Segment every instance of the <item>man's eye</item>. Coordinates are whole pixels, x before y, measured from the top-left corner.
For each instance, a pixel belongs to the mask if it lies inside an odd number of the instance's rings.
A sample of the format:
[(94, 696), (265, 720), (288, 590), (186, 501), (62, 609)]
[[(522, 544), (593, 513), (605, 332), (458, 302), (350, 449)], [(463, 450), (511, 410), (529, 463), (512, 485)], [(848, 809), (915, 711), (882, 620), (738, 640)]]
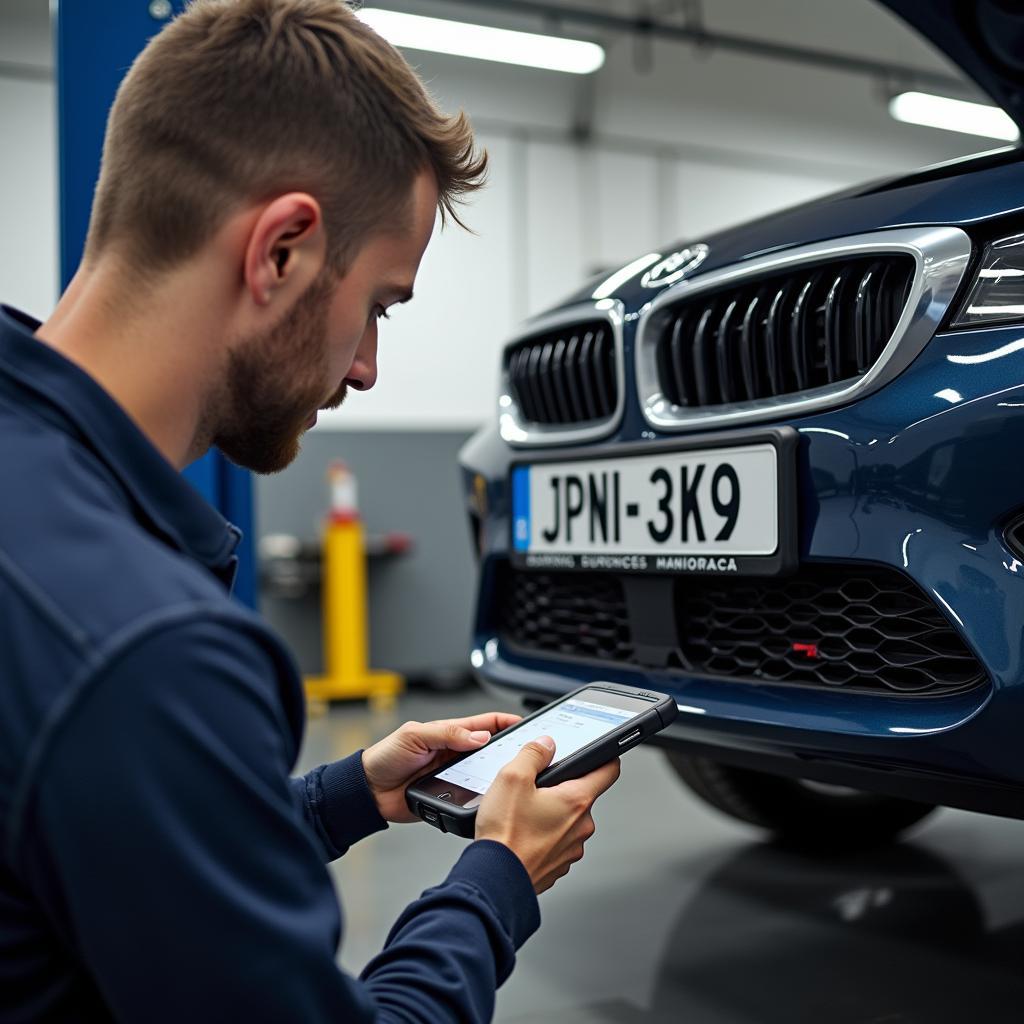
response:
[(376, 319), (391, 319), (386, 308), (379, 304), (374, 307), (373, 313)]

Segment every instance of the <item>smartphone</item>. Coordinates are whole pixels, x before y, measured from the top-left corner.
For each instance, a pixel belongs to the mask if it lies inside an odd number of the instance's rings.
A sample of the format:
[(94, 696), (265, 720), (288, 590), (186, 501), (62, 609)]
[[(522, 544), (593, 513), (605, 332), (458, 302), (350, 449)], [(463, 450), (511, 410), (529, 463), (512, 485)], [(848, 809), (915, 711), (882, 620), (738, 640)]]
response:
[(474, 837), (477, 808), (500, 769), (515, 757), (524, 744), (542, 735), (552, 736), (556, 745), (553, 762), (537, 776), (537, 786), (550, 786), (586, 774), (669, 725), (679, 712), (674, 698), (658, 693), (605, 682), (594, 682), (569, 693), (492, 737), (484, 747), (460, 756), (438, 770), (413, 782), (406, 790), (406, 801), (411, 811), (436, 828), (468, 838)]

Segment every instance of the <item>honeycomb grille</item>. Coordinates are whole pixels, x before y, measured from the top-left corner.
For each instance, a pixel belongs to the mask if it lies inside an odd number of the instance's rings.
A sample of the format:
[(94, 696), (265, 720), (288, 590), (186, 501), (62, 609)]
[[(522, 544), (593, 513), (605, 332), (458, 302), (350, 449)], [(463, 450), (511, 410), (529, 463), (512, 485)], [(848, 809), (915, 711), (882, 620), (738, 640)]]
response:
[(624, 663), (629, 663), (634, 655), (622, 584), (616, 577), (605, 575), (586, 576), (568, 573), (529, 573), (508, 571), (502, 574), (499, 590), (499, 618), (502, 635), (521, 647), (572, 657)]
[[(648, 615), (650, 588), (639, 591), (638, 577), (575, 573), (538, 573), (507, 569), (499, 576), (497, 604), (498, 630), (503, 639), (523, 649), (583, 660), (592, 660), (743, 681), (795, 684), (849, 691), (932, 696), (958, 692), (985, 682), (985, 671), (944, 615), (917, 585), (895, 570), (873, 566), (837, 564), (802, 566), (794, 576), (778, 578), (665, 577), (659, 600), (672, 603), (673, 615)], [(651, 622), (665, 622), (664, 635), (652, 635)], [(638, 631), (637, 616), (648, 618)], [(640, 633), (645, 638), (642, 647), (634, 641)]]
[(683, 657), (703, 674), (768, 681), (910, 693), (953, 692), (981, 683), (984, 675), (979, 663), (932, 601), (911, 581), (893, 570), (860, 566), (853, 568), (804, 566), (796, 577), (764, 580), (678, 580), (676, 586), (676, 614)]

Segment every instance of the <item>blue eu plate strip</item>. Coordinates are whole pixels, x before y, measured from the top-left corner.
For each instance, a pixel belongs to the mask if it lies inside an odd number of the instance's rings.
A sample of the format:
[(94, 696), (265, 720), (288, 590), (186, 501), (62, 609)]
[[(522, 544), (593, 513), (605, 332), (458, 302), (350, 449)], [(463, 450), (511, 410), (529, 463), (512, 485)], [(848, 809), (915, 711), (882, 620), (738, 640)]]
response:
[(530, 542), (530, 504), (529, 467), (515, 467), (512, 472), (512, 505), (514, 550), (523, 552), (528, 551)]

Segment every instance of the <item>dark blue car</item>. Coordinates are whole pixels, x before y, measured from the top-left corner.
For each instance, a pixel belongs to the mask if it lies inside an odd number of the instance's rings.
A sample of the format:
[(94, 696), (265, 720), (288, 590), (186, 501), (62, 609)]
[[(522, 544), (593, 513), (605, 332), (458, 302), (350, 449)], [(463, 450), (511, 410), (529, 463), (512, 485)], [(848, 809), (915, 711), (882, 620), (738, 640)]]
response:
[[(670, 692), (681, 714), (661, 738), (680, 777), (715, 807), (797, 843), (864, 843), (890, 838), (941, 804), (1024, 818), (1024, 156), (1010, 148), (829, 197), (716, 235), (677, 243), (587, 286), (562, 306), (528, 323), (506, 347), (496, 421), (473, 438), (461, 453), (465, 484), (481, 571), (471, 660), (482, 681), (537, 707), (587, 680), (604, 679)], [(1024, 23), (1012, 4), (888, 1), (958, 61), (1017, 121), (1024, 115)]]

